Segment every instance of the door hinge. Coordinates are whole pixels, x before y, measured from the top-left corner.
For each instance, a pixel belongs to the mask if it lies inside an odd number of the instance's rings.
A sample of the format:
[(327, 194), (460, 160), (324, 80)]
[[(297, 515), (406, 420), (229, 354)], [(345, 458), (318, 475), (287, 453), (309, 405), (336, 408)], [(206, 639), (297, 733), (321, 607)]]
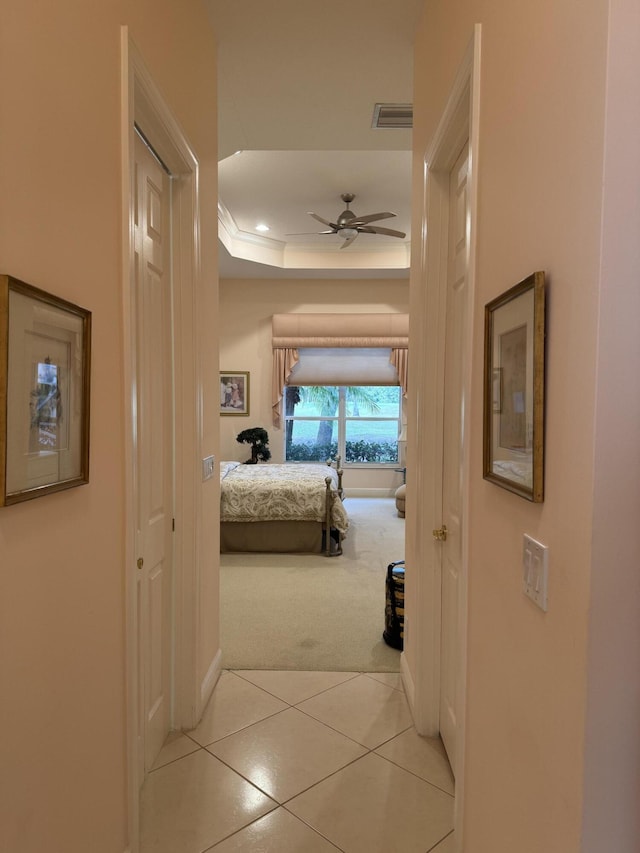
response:
[(442, 528), (434, 529), (432, 533), (433, 537), (436, 541), (446, 541), (447, 537), (447, 527), (443, 523)]

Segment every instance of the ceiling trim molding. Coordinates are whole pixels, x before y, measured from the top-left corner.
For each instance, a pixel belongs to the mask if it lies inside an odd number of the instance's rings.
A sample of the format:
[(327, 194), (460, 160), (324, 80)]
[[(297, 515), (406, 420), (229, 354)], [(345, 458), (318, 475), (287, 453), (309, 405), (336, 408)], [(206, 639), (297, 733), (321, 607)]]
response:
[(226, 239), (231, 242), (238, 241), (268, 250), (274, 250), (283, 249), (287, 244), (283, 241), (277, 240), (261, 235), (243, 231), (239, 229), (232, 215), (220, 199), (218, 202), (218, 212), (219, 234), (220, 238), (227, 248), (233, 254), (227, 245)]

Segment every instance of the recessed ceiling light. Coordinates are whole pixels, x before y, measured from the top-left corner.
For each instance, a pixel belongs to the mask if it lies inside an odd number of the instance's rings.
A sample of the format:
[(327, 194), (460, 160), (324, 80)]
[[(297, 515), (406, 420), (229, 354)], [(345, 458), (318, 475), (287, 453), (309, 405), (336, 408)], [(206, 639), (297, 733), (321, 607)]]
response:
[(260, 232), (266, 232), (270, 230), (269, 226), (263, 223), (258, 223), (255, 227), (256, 230)]

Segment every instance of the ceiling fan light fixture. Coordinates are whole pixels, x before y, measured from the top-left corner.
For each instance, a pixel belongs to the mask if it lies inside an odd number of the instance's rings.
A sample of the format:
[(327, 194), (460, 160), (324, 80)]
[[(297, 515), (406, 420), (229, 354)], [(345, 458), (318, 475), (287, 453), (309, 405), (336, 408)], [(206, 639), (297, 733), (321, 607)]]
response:
[(357, 228), (353, 228), (346, 226), (348, 227), (343, 227), (338, 230), (337, 233), (341, 238), (345, 239), (349, 239), (357, 236), (358, 232)]

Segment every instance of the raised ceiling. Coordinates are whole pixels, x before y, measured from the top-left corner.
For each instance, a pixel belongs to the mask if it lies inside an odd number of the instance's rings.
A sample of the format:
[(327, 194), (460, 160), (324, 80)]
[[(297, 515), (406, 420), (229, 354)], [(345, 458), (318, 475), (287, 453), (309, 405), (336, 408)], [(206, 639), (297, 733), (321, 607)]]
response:
[[(220, 187), (221, 233), (227, 248), (221, 247), (221, 277), (406, 277), (409, 251), (411, 174), (411, 130), (371, 128), (375, 103), (412, 103), (413, 34), (424, 0), (352, 0), (348, 4), (331, 0), (319, 4), (296, 0), (266, 3), (255, 0), (206, 0), (218, 39)], [(347, 249), (339, 249), (344, 241), (334, 235), (316, 236), (324, 228), (306, 213), (312, 211), (333, 222), (344, 207), (339, 195), (345, 191), (357, 195), (350, 207), (359, 215), (390, 210), (398, 216), (378, 224), (407, 232), (406, 240), (362, 233)], [(266, 222), (271, 229), (264, 237), (255, 230), (257, 222)], [(289, 232), (312, 232), (304, 237), (289, 237)]]

